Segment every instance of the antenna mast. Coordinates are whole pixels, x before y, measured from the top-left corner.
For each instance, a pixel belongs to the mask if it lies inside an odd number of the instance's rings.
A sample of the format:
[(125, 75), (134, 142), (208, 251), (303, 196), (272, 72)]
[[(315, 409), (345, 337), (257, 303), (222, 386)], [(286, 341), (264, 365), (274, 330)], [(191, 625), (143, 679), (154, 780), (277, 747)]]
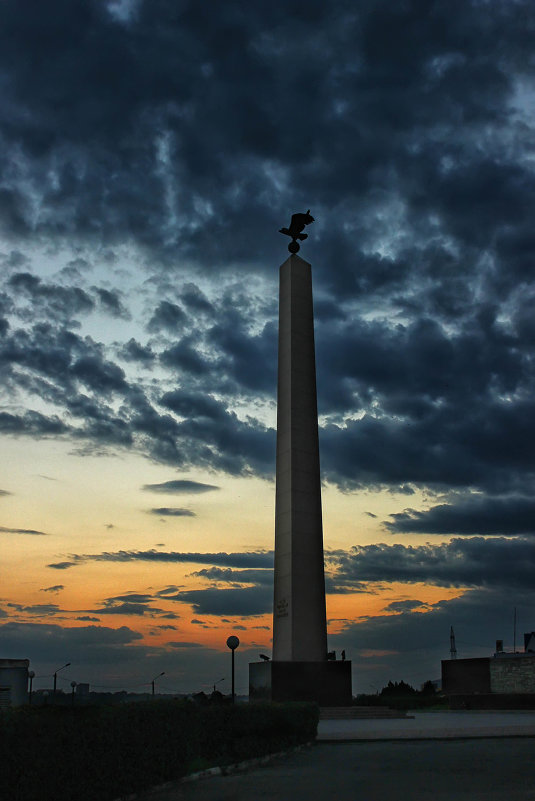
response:
[(457, 653), (455, 640), (455, 636), (453, 626), (451, 626), (450, 629), (450, 658), (454, 661), (457, 657)]

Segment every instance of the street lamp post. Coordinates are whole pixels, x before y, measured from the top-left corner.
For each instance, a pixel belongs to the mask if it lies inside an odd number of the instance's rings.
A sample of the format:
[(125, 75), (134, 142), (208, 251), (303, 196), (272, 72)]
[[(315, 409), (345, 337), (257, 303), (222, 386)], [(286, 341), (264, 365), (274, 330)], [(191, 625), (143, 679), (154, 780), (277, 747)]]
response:
[(72, 690), (71, 695), (71, 706), (74, 707), (74, 701), (75, 689), (77, 685), (77, 682), (72, 680), (71, 685)]
[(235, 672), (234, 653), (236, 649), (239, 645), (239, 637), (232, 635), (227, 638), (226, 644), (230, 650), (231, 648), (232, 656), (232, 703), (236, 702), (235, 701)]
[(56, 670), (54, 673), (54, 679), (53, 692), (54, 696), (56, 695), (57, 683), (57, 673), (69, 666), (70, 666), (70, 662), (64, 665)]
[(30, 681), (29, 690), (29, 705), (33, 704), (32, 703), (33, 678), (35, 677), (35, 673), (32, 669), (28, 673), (29, 683)]
[(224, 677), (220, 679), (213, 684), (213, 691), (215, 694), (216, 690), (216, 685), (225, 680), (225, 677)]
[(155, 680), (165, 674), (165, 671), (162, 672), (152, 679), (151, 683), (152, 685), (152, 695), (154, 698), (155, 692)]

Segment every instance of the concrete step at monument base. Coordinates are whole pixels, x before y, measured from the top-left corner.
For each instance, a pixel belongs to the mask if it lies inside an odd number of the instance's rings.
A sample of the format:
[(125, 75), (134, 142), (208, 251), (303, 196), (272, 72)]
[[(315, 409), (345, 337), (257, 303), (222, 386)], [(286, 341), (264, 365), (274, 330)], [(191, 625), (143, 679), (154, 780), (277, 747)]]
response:
[(385, 707), (377, 706), (349, 706), (345, 707), (320, 707), (320, 720), (363, 719), (396, 719), (407, 718), (407, 712), (400, 710), (396, 710)]

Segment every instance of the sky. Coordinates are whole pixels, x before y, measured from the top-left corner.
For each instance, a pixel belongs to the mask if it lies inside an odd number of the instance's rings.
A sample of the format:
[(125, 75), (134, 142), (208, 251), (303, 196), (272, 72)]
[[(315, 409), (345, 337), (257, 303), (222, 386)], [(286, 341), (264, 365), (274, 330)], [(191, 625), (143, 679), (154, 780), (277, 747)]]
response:
[(37, 688), (48, 688), (58, 667), (58, 687), (68, 690), (73, 679), (103, 690), (147, 690), (155, 675), (160, 692), (230, 690), (229, 634), (238, 635), (236, 691), (247, 693), (247, 663), (271, 652), (278, 278), (289, 240), (278, 233), (295, 211), (315, 216), (300, 253), (313, 267), (329, 648), (352, 659), (354, 692), (374, 692), (390, 680), (419, 684), (440, 677), (440, 660), (449, 658), (449, 626), (455, 627), (458, 657), (489, 656), (499, 638), (512, 650), (514, 609), (520, 648), (523, 633), (535, 629), (535, 467), (534, 260), (535, 248), (535, 8), (531, 0), (330, 0), (267, 2), (160, 0), (4, 0), (0, 5), (0, 657), (30, 658)]

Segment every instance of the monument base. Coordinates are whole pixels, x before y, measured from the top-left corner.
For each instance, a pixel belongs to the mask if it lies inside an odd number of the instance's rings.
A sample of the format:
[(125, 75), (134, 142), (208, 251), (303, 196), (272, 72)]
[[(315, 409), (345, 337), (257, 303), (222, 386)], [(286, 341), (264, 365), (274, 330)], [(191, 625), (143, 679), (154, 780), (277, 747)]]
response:
[(300, 662), (290, 662), (270, 661), (249, 664), (249, 701), (313, 701), (324, 707), (332, 706), (349, 706), (352, 701), (352, 678), (351, 661)]

